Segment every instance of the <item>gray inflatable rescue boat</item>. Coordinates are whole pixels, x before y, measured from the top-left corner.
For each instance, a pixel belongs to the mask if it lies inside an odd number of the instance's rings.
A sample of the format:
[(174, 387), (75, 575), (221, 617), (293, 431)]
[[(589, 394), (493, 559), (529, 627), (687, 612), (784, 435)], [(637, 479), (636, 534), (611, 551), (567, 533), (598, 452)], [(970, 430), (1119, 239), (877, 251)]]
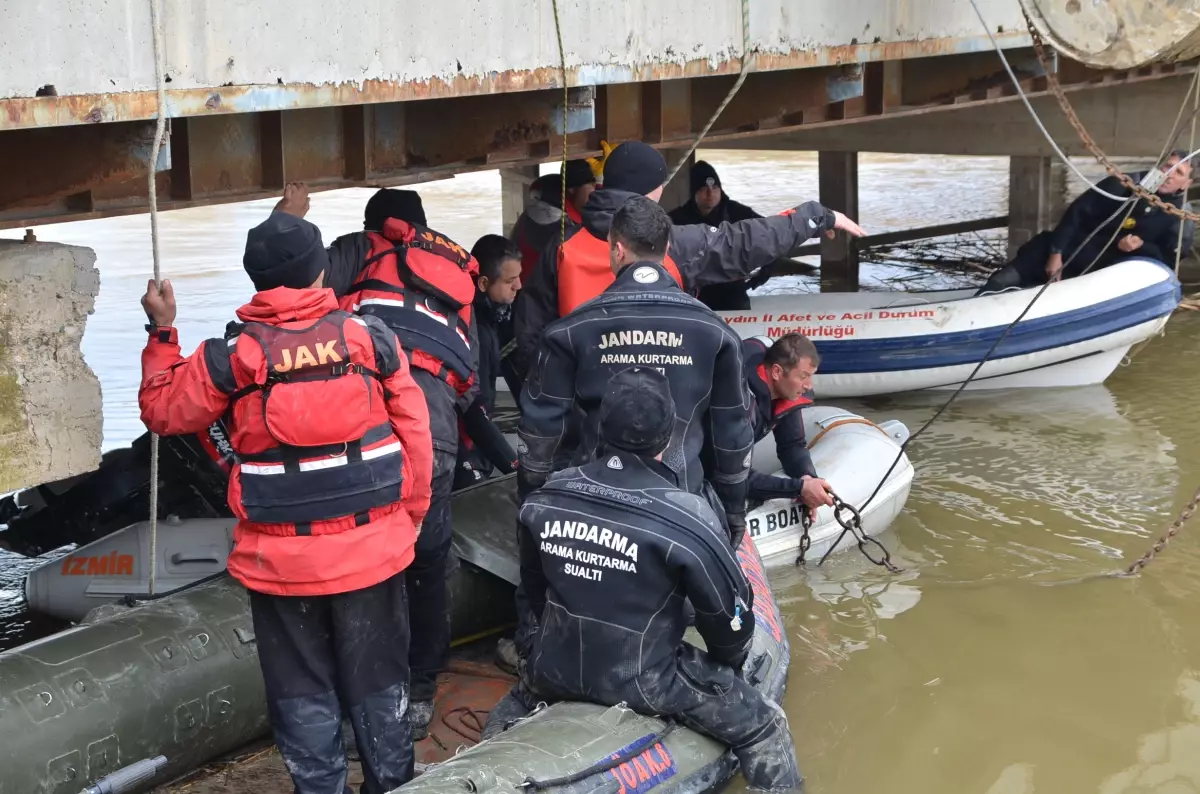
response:
[[(729, 749), (718, 742), (678, 724), (638, 714), (621, 705), (608, 708), (583, 702), (561, 702), (537, 710), (499, 734), (426, 769), (423, 774), (395, 791), (405, 794), (475, 794), (553, 791), (557, 794), (646, 794), (650, 793), (699, 794), (723, 784), (737, 771), (737, 761)], [(753, 588), (756, 631), (743, 673), (746, 680), (776, 704), (784, 693), (789, 663), (789, 644), (776, 601), (770, 591), (754, 541), (748, 533), (738, 551), (739, 561)], [(703, 648), (703, 640), (690, 628), (685, 639)]]

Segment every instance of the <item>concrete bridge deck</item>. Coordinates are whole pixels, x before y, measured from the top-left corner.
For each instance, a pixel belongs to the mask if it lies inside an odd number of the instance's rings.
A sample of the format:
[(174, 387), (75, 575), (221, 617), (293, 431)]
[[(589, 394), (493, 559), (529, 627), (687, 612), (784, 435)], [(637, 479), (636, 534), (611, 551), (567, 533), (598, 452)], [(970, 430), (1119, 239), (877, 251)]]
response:
[[(163, 0), (163, 39), (170, 135), (157, 164), (160, 206), (166, 209), (274, 196), (287, 180), (307, 180), (315, 189), (402, 184), (478, 169), (527, 166), (560, 156), (563, 140), (563, 91), (552, 1), (520, 3), (509, 0), (415, 0), (397, 5), (355, 0), (335, 4), (267, 0)], [(149, 0), (79, 0), (71, 3), (0, 0), (0, 52), (0, 228), (143, 212), (156, 103)], [(1014, 93), (970, 4), (959, 0), (747, 0), (752, 74), (709, 133), (708, 145), (942, 107), (1003, 101)], [(559, 0), (568, 85), (567, 146), (571, 156), (599, 153), (600, 141), (639, 138), (665, 148), (686, 148), (715, 111), (743, 65), (742, 0), (657, 0), (653, 3)], [(1018, 0), (980, 0), (980, 9), (1032, 92), (1045, 90), (1044, 76), (1032, 56)], [(1056, 68), (1072, 88), (1157, 79), (1181, 66), (1109, 74), (1066, 63)]]

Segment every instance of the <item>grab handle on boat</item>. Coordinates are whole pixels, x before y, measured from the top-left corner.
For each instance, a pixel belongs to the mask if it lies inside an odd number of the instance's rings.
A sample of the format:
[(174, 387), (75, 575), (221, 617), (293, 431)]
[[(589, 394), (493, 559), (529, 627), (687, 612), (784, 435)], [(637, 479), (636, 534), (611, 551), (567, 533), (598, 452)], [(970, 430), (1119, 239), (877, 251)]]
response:
[(95, 783), (83, 789), (81, 794), (123, 794), (134, 790), (155, 777), (167, 764), (167, 757), (161, 755), (154, 758), (143, 759), (102, 778)]
[(205, 563), (220, 564), (220, 559), (215, 555), (210, 554), (206, 555), (193, 555), (182, 552), (177, 552), (171, 555), (170, 561), (173, 565), (177, 565), (191, 563)]

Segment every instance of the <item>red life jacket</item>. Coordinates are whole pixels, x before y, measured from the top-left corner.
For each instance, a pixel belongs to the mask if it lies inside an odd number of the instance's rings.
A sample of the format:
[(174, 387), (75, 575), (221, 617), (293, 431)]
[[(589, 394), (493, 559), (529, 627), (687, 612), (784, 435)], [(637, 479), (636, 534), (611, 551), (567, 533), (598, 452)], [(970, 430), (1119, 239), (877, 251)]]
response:
[[(363, 319), (338, 310), (318, 319), (297, 320), (274, 325), (260, 323), (230, 324), (227, 347), (236, 386), (230, 405), (231, 444), (238, 457), (230, 479), (229, 502), (236, 516), (250, 522), (246, 529), (272, 535), (319, 535), (345, 531), (400, 508), (403, 460), (402, 443), (392, 430), (382, 380), (398, 368), (399, 362), (379, 354)], [(330, 520), (354, 516), (354, 523)]]
[(371, 247), (364, 271), (339, 303), (343, 310), (380, 317), (396, 334), (413, 366), (426, 370), (448, 383), (460, 395), (465, 393), (476, 377), (472, 367), (469, 334), (478, 263), (471, 255), (455, 242), (432, 230), (393, 218), (387, 220), (382, 233), (367, 232)]
[[(609, 247), (607, 241), (596, 238), (584, 227), (558, 248), (558, 302), (559, 316), (564, 317), (581, 304), (598, 296), (615, 281), (610, 262)], [(676, 265), (669, 255), (664, 258), (663, 266), (682, 289), (683, 280)]]

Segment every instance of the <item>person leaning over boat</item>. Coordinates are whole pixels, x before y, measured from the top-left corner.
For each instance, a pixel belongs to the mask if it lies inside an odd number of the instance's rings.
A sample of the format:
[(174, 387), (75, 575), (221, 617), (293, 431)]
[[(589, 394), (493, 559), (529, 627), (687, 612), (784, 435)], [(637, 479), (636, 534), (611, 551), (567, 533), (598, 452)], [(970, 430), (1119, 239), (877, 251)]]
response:
[[(478, 333), (474, 309), (476, 261), (454, 241), (427, 227), (420, 195), (410, 190), (381, 189), (372, 196), (364, 210), (364, 230), (340, 236), (328, 247), (330, 262), (326, 281), (345, 310), (382, 319), (397, 335), (411, 366), (412, 377), (426, 396), (434, 453), (434, 463), (431, 504), (406, 581), (410, 613), (410, 652), (411, 698), (409, 713), (414, 739), (425, 738), (432, 715), (437, 676), (448, 661), (451, 628), (448, 598), (447, 575), (451, 544), (451, 496), (456, 466), (460, 417), (469, 415), (477, 395)], [(302, 218), (309, 209), (308, 189), (301, 183), (288, 184), (278, 208)]]
[[(727, 222), (734, 223), (739, 221), (764, 217), (750, 207), (733, 200), (724, 192), (716, 169), (706, 161), (701, 160), (696, 162), (689, 171), (690, 197), (688, 201), (669, 213), (673, 223), (682, 226), (700, 224), (715, 227)], [(697, 298), (716, 311), (746, 310), (752, 307), (747, 291), (763, 285), (770, 277), (776, 261), (763, 266), (750, 279), (739, 279), (705, 286), (698, 291)]]
[[(506, 474), (516, 470), (517, 456), (503, 435), (488, 418), (495, 410), (496, 392), (495, 381), (502, 374), (501, 343), (504, 324), (509, 320), (511, 305), (521, 287), (521, 257), (515, 245), (501, 235), (489, 234), (478, 238), (470, 253), (479, 264), (479, 273), (475, 280), (474, 313), (478, 326), (478, 374), (479, 394), (471, 408), (463, 416), (454, 486), (458, 489), (486, 479), (494, 469)], [(519, 392), (519, 385), (506, 377), (509, 388), (515, 396)]]
[[(582, 211), (582, 228), (568, 228), (564, 244), (556, 233), (548, 243), (514, 307), (517, 375), (524, 378), (535, 354), (544, 328), (554, 319), (565, 316), (576, 307), (600, 294), (614, 279), (608, 267), (607, 231), (614, 213), (632, 196), (644, 196), (658, 202), (669, 170), (660, 152), (639, 141), (626, 141), (612, 150), (604, 161), (602, 186), (593, 191)], [(661, 265), (678, 285), (689, 292), (713, 285), (740, 279), (783, 256), (821, 231), (832, 238), (835, 228), (860, 237), (864, 230), (845, 216), (814, 202), (807, 202), (776, 216), (711, 226), (703, 225), (674, 226), (670, 231), (671, 252)]]
[(748, 476), (748, 495), (750, 499), (800, 498), (813, 514), (819, 506), (832, 506), (831, 485), (817, 475), (807, 444), (801, 410), (812, 403), (813, 378), (819, 366), (819, 355), (812, 341), (796, 331), (774, 340), (768, 337), (753, 337), (743, 341), (743, 356), (746, 381), (752, 397), (752, 417), (755, 444), (773, 432), (776, 444), (776, 454), (786, 476), (770, 475), (752, 468)]
[[(741, 673), (754, 632), (753, 593), (715, 513), (706, 501), (681, 487), (677, 472), (662, 460), (674, 436), (679, 407), (672, 402), (672, 382), (655, 367), (635, 366), (616, 372), (605, 384), (599, 412), (599, 455), (588, 463), (556, 473), (521, 505), (518, 521), (522, 581), (542, 628), (534, 637), (525, 676), (528, 692), (543, 701), (586, 700), (610, 707), (622, 702), (641, 714), (673, 718), (731, 747), (751, 788), (776, 792), (801, 789), (803, 783), (784, 711), (744, 680)], [(531, 706), (513, 691), (492, 710), (483, 734), (493, 737)], [(694, 607), (695, 625), (706, 646), (704, 651), (682, 640), (687, 624), (685, 601)]]
[(520, 397), (518, 499), (542, 486), (550, 472), (589, 460), (595, 452), (600, 404), (610, 375), (634, 363), (660, 368), (671, 382), (678, 413), (676, 430), (663, 460), (680, 473), (679, 487), (712, 500), (735, 548), (744, 529), (746, 488), (753, 439), (749, 396), (744, 384), (741, 340), (717, 314), (681, 290), (663, 263), (668, 252), (672, 225), (664, 209), (651, 199), (634, 195), (615, 214), (608, 230), (610, 267), (615, 279), (600, 295), (547, 326)]
[[(1039, 233), (1019, 248), (1012, 262), (993, 273), (976, 295), (1018, 287), (1025, 288), (1079, 275), (1090, 266), (1092, 272), (1129, 258), (1150, 257), (1174, 268), (1181, 219), (1139, 198), (1130, 213), (1117, 202), (1089, 189), (1072, 201), (1054, 230)], [(1176, 207), (1182, 207), (1191, 181), (1191, 163), (1187, 162), (1170, 173), (1156, 191), (1159, 198)], [(1095, 186), (1111, 194), (1126, 197), (1133, 195), (1115, 176), (1108, 176)], [(1187, 152), (1175, 149), (1157, 168), (1164, 173), (1186, 156)], [(1182, 251), (1190, 250), (1194, 227), (1189, 223), (1185, 229)], [(1148, 171), (1128, 174), (1135, 183), (1140, 183)]]
[(142, 420), (151, 431), (163, 435), (199, 433), (224, 414), (230, 419), (230, 440), (238, 458), (229, 478), (229, 506), (238, 520), (227, 570), (248, 589), (258, 655), (264, 676), (270, 724), (298, 794), (350, 794), (341, 730), (343, 710), (349, 715), (363, 767), (363, 794), (382, 794), (410, 781), (415, 766), (408, 720), (408, 626), (404, 576), (429, 505), (433, 455), (428, 410), (395, 335), (380, 319), (341, 312), (332, 291), (323, 283), (330, 264), (316, 226), (286, 213), (275, 212), (248, 233), (243, 264), (257, 292), (220, 339), (208, 339), (187, 359), (180, 355), (173, 287), (165, 280), (160, 291), (151, 280), (141, 302), (150, 320), (139, 399)]

